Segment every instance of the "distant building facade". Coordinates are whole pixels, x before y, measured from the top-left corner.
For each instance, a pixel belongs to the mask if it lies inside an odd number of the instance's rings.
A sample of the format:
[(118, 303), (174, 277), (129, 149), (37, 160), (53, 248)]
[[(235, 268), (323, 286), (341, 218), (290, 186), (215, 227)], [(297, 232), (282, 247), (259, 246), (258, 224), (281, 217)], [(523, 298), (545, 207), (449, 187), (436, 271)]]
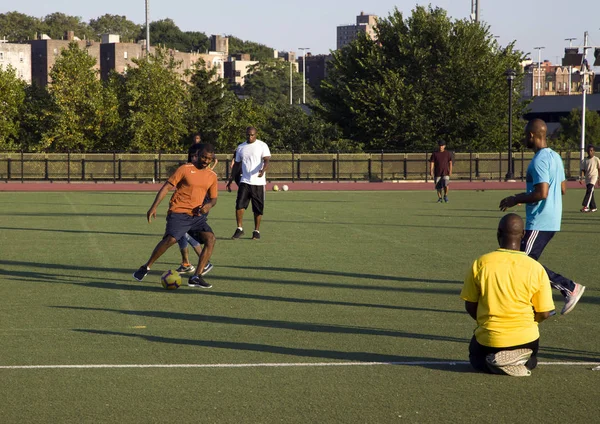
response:
[(316, 88), (320, 86), (321, 81), (327, 77), (327, 66), (332, 57), (331, 55), (313, 55), (310, 53), (306, 53), (305, 57), (299, 57), (298, 62), (299, 71), (303, 73), (304, 67), (304, 60), (306, 60), (306, 81), (312, 88)]
[(337, 49), (340, 49), (355, 40), (359, 34), (364, 33), (371, 39), (375, 39), (375, 28), (377, 21), (377, 16), (368, 14), (361, 12), (356, 18), (356, 24), (352, 25), (342, 25), (337, 27)]
[(224, 69), (225, 78), (233, 88), (239, 88), (244, 86), (245, 82), (245, 78), (250, 72), (249, 68), (260, 62), (250, 60), (250, 54), (239, 54), (230, 56), (229, 61), (225, 62)]
[(588, 68), (589, 72), (584, 75), (581, 74), (580, 67), (574, 67), (555, 65), (547, 60), (541, 63), (532, 62), (524, 64), (524, 79), (523, 96), (527, 98), (537, 96), (576, 95), (582, 92), (583, 82), (587, 85), (587, 93), (591, 94), (598, 91), (598, 84), (594, 84), (595, 78), (595, 73)]
[(9, 66), (15, 69), (16, 77), (24, 81), (29, 84), (31, 84), (31, 46), (28, 44), (20, 44), (4, 42), (0, 42), (0, 68), (6, 70)]

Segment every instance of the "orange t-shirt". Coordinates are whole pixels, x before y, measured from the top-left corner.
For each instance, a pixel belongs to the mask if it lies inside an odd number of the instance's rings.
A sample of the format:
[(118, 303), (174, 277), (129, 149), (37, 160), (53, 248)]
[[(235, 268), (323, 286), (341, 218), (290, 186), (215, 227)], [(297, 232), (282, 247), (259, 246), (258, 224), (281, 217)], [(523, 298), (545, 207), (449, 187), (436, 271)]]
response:
[(177, 189), (170, 200), (169, 212), (176, 213), (185, 213), (193, 216), (193, 210), (203, 204), (207, 193), (212, 200), (218, 197), (217, 180), (217, 174), (208, 168), (202, 169), (197, 169), (195, 165), (188, 163), (179, 167), (167, 181)]

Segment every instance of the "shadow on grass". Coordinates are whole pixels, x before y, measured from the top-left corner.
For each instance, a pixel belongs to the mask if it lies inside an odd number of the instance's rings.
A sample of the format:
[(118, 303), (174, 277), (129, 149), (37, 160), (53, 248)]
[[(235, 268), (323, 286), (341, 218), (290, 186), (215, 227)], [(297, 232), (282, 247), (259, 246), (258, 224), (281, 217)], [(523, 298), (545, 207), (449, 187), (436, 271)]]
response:
[[(464, 315), (465, 311), (453, 310), (392, 305), (385, 305), (369, 303), (348, 302), (318, 299), (310, 299), (276, 296), (230, 292), (206, 291), (202, 290), (190, 289), (194, 291), (186, 290), (169, 291), (168, 294), (189, 295), (196, 294), (206, 296), (255, 300), (318, 305), (360, 307), (383, 309), (400, 310), (426, 312), (455, 314)], [(111, 283), (105, 282), (89, 282), (83, 283), (69, 282), (75, 285), (95, 288), (147, 292), (166, 292), (157, 283), (156, 286), (144, 285)]]
[(0, 230), (5, 231), (32, 231), (37, 233), (42, 232), (68, 233), (75, 234), (100, 234), (107, 235), (130, 236), (137, 236), (152, 237), (157, 239), (157, 244), (160, 240), (163, 232), (154, 234), (150, 233), (135, 233), (121, 232), (99, 231), (88, 230), (56, 229), (33, 228), (11, 227), (0, 227)]
[(101, 311), (132, 316), (138, 316), (150, 318), (158, 318), (205, 323), (225, 324), (299, 331), (308, 332), (343, 334), (352, 334), (382, 336), (451, 342), (463, 343), (467, 344), (470, 339), (439, 335), (431, 335), (376, 328), (348, 326), (274, 320), (232, 317), (159, 311), (148, 311), (122, 310), (106, 308), (99, 308), (68, 306), (52, 306), (53, 308), (70, 310), (93, 311)]
[[(365, 362), (402, 363), (419, 365), (419, 362), (435, 362), (435, 359), (418, 357), (388, 355), (369, 352), (348, 352), (332, 350), (297, 348), (254, 343), (235, 342), (231, 341), (197, 340), (164, 337), (130, 333), (100, 330), (82, 329), (74, 329), (73, 331), (84, 333), (106, 336), (116, 336), (136, 338), (151, 342), (203, 347), (222, 349), (271, 353), (300, 357), (330, 359), (359, 362)], [(440, 360), (440, 366), (444, 365)]]

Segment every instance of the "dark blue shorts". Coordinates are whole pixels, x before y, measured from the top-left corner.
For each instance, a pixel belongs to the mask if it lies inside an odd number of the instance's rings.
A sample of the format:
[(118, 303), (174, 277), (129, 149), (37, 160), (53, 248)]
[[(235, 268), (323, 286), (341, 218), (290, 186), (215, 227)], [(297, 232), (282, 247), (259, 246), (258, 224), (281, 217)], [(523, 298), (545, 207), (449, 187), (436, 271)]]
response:
[(165, 232), (165, 236), (169, 235), (178, 240), (185, 236), (186, 233), (191, 232), (197, 233), (206, 232), (213, 232), (211, 228), (208, 224), (206, 215), (194, 216), (182, 213), (169, 213), (167, 216), (167, 223)]

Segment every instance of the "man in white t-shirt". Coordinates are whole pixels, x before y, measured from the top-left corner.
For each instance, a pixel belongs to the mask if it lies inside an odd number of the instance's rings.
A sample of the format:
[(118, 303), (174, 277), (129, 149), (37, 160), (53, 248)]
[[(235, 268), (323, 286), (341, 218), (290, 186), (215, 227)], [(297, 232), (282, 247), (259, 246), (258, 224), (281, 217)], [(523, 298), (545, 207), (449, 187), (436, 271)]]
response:
[(581, 164), (581, 172), (579, 182), (581, 185), (585, 176), (586, 189), (586, 193), (583, 200), (581, 212), (585, 213), (590, 212), (596, 212), (597, 208), (594, 196), (594, 188), (597, 183), (600, 169), (600, 159), (595, 156), (595, 150), (593, 145), (587, 145), (587, 151), (588, 157), (583, 160)]
[(269, 164), (270, 156), (270, 151), (267, 144), (262, 141), (257, 139), (257, 129), (249, 126), (246, 130), (247, 141), (239, 145), (236, 150), (235, 161), (232, 171), (226, 186), (227, 190), (231, 192), (231, 184), (234, 176), (241, 173), (241, 177), (238, 189), (236, 203), (236, 214), (237, 228), (231, 239), (238, 239), (244, 234), (243, 225), (243, 216), (251, 200), (254, 219), (255, 228), (252, 235), (252, 239), (256, 240), (260, 239), (260, 225), (264, 209), (266, 178), (265, 174)]

